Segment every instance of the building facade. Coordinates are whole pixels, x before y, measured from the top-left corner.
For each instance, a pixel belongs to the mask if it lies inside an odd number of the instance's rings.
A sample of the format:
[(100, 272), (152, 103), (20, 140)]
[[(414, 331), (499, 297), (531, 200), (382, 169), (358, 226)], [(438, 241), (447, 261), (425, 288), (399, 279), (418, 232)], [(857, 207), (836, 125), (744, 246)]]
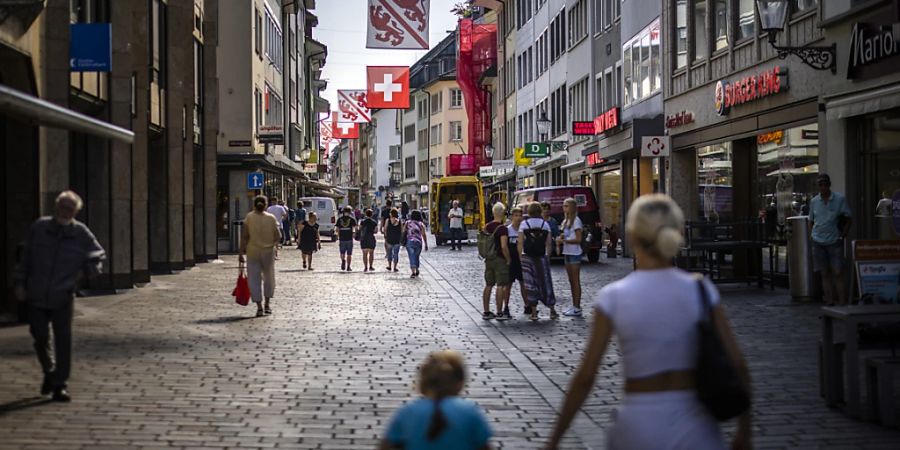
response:
[[(259, 193), (285, 201), (286, 205), (294, 207), (304, 188), (304, 182), (319, 173), (318, 114), (329, 110), (329, 104), (318, 96), (325, 85), (318, 79), (327, 54), (325, 47), (313, 39), (312, 31), (318, 20), (310, 11), (316, 7), (313, 0), (286, 3), (285, 8), (277, 0), (211, 0), (216, 9), (220, 28), (229, 32), (220, 34), (214, 50), (218, 73), (216, 113), (218, 134), (216, 140), (218, 156), (217, 219), (217, 237), (221, 250), (235, 250), (238, 224), (249, 211), (252, 197)], [(248, 175), (256, 172), (264, 174), (264, 185), (259, 189), (249, 186)]]
[[(185, 1), (112, 2), (99, 0), (52, 1), (4, 5), (5, 20), (0, 23), (0, 52), (5, 63), (0, 67), (5, 108), (0, 129), (5, 173), (3, 234), (4, 292), (0, 310), (14, 314), (10, 281), (18, 246), (34, 218), (52, 213), (55, 196), (62, 190), (73, 189), (85, 199), (85, 206), (78, 218), (91, 228), (109, 255), (102, 275), (85, 286), (88, 290), (112, 292), (149, 282), (152, 272), (166, 273), (216, 258), (215, 231), (215, 157), (206, 140), (216, 132), (205, 111), (215, 98), (206, 87), (217, 75), (206, 51), (215, 39), (216, 16), (211, 13), (208, 0)], [(84, 36), (71, 30), (97, 30), (107, 26), (102, 42), (110, 45), (111, 59), (92, 72), (70, 66), (70, 48), (84, 48)]]

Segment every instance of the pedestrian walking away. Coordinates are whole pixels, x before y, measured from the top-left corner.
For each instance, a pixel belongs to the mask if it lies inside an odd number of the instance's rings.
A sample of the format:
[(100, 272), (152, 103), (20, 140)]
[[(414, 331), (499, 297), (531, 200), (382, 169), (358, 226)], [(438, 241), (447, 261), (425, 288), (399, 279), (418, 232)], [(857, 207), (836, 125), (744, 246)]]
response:
[(399, 253), (402, 245), (402, 231), (403, 225), (399, 219), (399, 213), (395, 208), (389, 211), (389, 217), (386, 222), (383, 231), (385, 238), (387, 266), (388, 271), (398, 272)]
[[(624, 395), (613, 424), (607, 431), (607, 449), (675, 449), (718, 450), (726, 448), (719, 424), (698, 396), (697, 372), (701, 339), (699, 323), (711, 312), (712, 323), (725, 349), (726, 359), (738, 370), (742, 383), (749, 387), (749, 373), (713, 285), (673, 266), (672, 262), (683, 242), (684, 217), (680, 209), (671, 198), (658, 194), (643, 196), (635, 200), (626, 217), (626, 238), (635, 255), (636, 270), (624, 278), (602, 288), (596, 298), (593, 329), (580, 365), (571, 381), (547, 448), (555, 449), (594, 386), (597, 373), (612, 335), (616, 333), (625, 378)], [(749, 450), (751, 426), (749, 408), (739, 419), (732, 448)]]
[(405, 222), (405, 221), (409, 220), (410, 216), (410, 208), (407, 202), (402, 200), (400, 208), (401, 219)]
[(813, 266), (814, 271), (821, 274), (825, 302), (829, 305), (847, 305), (849, 293), (845, 281), (845, 259), (844, 255), (845, 247), (844, 242), (849, 232), (851, 225), (851, 213), (845, 196), (831, 190), (831, 182), (829, 174), (821, 173), (817, 178), (819, 193), (810, 202), (809, 220), (811, 231)]
[[(390, 214), (393, 209), (391, 204), (393, 203), (391, 199), (387, 199), (385, 202), (385, 206), (378, 210), (379, 212), (380, 225), (379, 229), (383, 235), (385, 232), (385, 226), (390, 218)], [(388, 251), (388, 247), (385, 241), (385, 250)]]
[(374, 251), (377, 244), (375, 235), (378, 228), (378, 225), (374, 217), (374, 213), (372, 209), (366, 209), (364, 219), (359, 223), (360, 246), (363, 254), (364, 272), (374, 271), (373, 263), (374, 259)]
[(308, 220), (304, 220), (298, 227), (298, 246), (301, 252), (302, 264), (303, 269), (313, 270), (312, 263), (314, 253), (321, 249), (318, 219), (316, 212), (310, 212), (308, 215)]
[[(278, 225), (282, 230), (283, 235), (283, 221), (288, 215), (286, 208), (282, 205), (278, 203), (277, 197), (273, 197), (269, 199), (269, 205), (265, 211), (274, 216), (276, 220)], [(275, 256), (276, 260), (278, 257), (277, 250), (276, 248)], [(279, 245), (283, 243), (283, 236), (279, 242)]]
[(578, 216), (578, 207), (575, 198), (567, 198), (563, 204), (565, 217), (562, 224), (561, 233), (556, 242), (560, 249), (559, 253), (563, 255), (573, 301), (573, 306), (564, 312), (565, 316), (582, 317), (581, 302), (581, 284), (580, 279), (581, 263), (583, 256), (583, 225), (581, 220)]
[[(272, 313), (270, 302), (274, 296), (275, 286), (275, 269), (274, 265), (276, 248), (282, 238), (280, 222), (274, 215), (266, 211), (266, 196), (258, 196), (254, 198), (254, 210), (247, 214), (244, 221), (239, 252), (239, 261), (247, 263), (247, 274), (252, 300), (257, 306), (257, 317)], [(263, 296), (266, 302), (263, 306)]]
[(559, 316), (555, 309), (556, 299), (553, 287), (549, 257), (552, 246), (552, 234), (550, 224), (541, 217), (542, 207), (538, 202), (532, 202), (527, 209), (529, 218), (523, 221), (519, 228), (518, 250), (521, 255), (522, 278), (525, 288), (530, 317), (533, 321), (539, 318), (537, 303), (542, 303), (550, 309), (550, 318), (555, 319)]
[[(67, 402), (71, 400), (67, 385), (71, 369), (72, 335), (72, 325), (74, 308), (74, 296), (79, 280), (85, 277), (94, 277), (100, 274), (106, 253), (87, 226), (75, 219), (84, 202), (75, 192), (68, 190), (59, 194), (55, 202), (55, 213), (53, 217), (42, 217), (32, 224), (25, 240), (21, 260), (14, 273), (14, 293), (17, 300), (25, 303), (30, 332), (43, 374), (43, 381), (39, 392), (44, 396), (51, 394), (54, 401)], [(53, 331), (52, 348), (50, 337), (51, 326)]]
[(451, 249), (461, 251), (462, 249), (462, 240), (465, 234), (464, 227), (464, 213), (463, 209), (459, 207), (459, 200), (453, 200), (452, 207), (448, 213)]
[(353, 244), (354, 236), (357, 231), (357, 222), (352, 215), (352, 210), (349, 206), (345, 206), (343, 210), (342, 215), (337, 221), (337, 228), (339, 244), (339, 249), (341, 257), (341, 270), (352, 271), (351, 265), (353, 249)]
[(410, 220), (403, 222), (402, 233), (406, 233), (407, 239), (406, 246), (412, 278), (419, 277), (420, 254), (423, 250), (428, 251), (428, 244), (425, 226), (422, 222), (422, 216), (420, 211), (414, 209), (410, 216)]
[[(496, 202), (492, 208), (493, 220), (485, 225), (484, 230), (479, 235), (479, 256), (483, 258), (485, 267), (484, 272), (485, 286), (483, 290), (483, 319), (488, 320), (496, 318), (503, 320), (507, 319), (503, 313), (503, 306), (508, 303), (510, 283), (510, 272), (511, 256), (509, 246), (508, 228), (504, 225), (505, 219), (505, 206), (500, 202)], [(496, 285), (495, 299), (497, 308), (497, 314), (490, 311), (490, 297)]]
[(405, 405), (395, 413), (390, 421), (380, 446), (381, 450), (396, 449), (417, 450), (445, 449), (450, 450), (490, 450), (489, 442), (492, 433), (484, 412), (474, 403), (459, 396), (465, 386), (466, 372), (462, 356), (458, 352), (449, 351), (431, 352), (420, 368), (417, 385), (422, 397)]
[(503, 315), (505, 319), (512, 319), (509, 307), (509, 300), (511, 296), (512, 283), (517, 281), (519, 284), (521, 297), (522, 297), (525, 309), (525, 314), (530, 314), (530, 310), (526, 298), (526, 293), (523, 281), (521, 262), (521, 254), (518, 248), (519, 229), (523, 220), (523, 211), (521, 207), (513, 207), (510, 213), (510, 224), (507, 225), (509, 240), (509, 246), (511, 258), (510, 269), (510, 293), (507, 297)]
[(286, 218), (282, 222), (283, 231), (282, 234), (283, 237), (282, 242), (283, 245), (291, 245), (293, 238), (293, 234), (296, 227), (295, 224), (295, 211), (287, 205), (282, 201), (278, 203), (286, 208), (287, 214)]
[[(304, 206), (303, 201), (297, 201), (297, 207), (295, 210), (295, 223), (300, 224), (308, 219), (307, 217), (308, 213)], [(297, 231), (297, 237), (299, 240), (299, 231)]]

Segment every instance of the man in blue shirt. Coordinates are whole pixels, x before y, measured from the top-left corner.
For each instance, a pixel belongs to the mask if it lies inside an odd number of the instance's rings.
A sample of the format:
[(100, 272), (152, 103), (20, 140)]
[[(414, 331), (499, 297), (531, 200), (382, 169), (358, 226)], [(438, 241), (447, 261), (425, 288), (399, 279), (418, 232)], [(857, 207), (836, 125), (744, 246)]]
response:
[[(819, 193), (810, 203), (810, 209), (809, 216), (811, 231), (813, 262), (814, 271), (821, 273), (824, 295), (827, 304), (834, 305), (836, 297), (839, 306), (848, 304), (848, 293), (844, 276), (844, 241), (849, 231), (851, 223), (851, 213), (845, 197), (841, 194), (831, 191), (831, 184), (830, 177), (822, 172), (817, 178)], [(837, 297), (833, 290), (837, 290)]]

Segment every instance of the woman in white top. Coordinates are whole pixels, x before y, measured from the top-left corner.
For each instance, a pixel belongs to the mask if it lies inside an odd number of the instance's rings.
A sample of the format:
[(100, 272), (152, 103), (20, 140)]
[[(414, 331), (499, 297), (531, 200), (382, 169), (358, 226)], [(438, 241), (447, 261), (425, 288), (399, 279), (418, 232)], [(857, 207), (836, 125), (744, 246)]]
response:
[(578, 215), (577, 201), (573, 198), (567, 198), (564, 202), (564, 218), (561, 233), (557, 238), (557, 245), (561, 246), (572, 296), (573, 306), (564, 312), (565, 316), (582, 317), (581, 302), (580, 267), (583, 255), (582, 244), (583, 234), (583, 224)]
[[(573, 378), (548, 447), (555, 448), (594, 385), (595, 378), (613, 331), (617, 334), (625, 379), (625, 394), (614, 423), (607, 433), (608, 449), (645, 449), (724, 449), (725, 445), (719, 425), (697, 397), (694, 373), (697, 364), (699, 343), (698, 323), (704, 310), (697, 278), (672, 266), (672, 260), (682, 244), (683, 214), (675, 202), (665, 195), (649, 195), (638, 198), (629, 211), (626, 224), (627, 238), (635, 254), (637, 270), (626, 277), (601, 289), (595, 304), (594, 327), (581, 364)], [(718, 291), (705, 279), (702, 284), (712, 305), (713, 322), (731, 360), (749, 387), (750, 381), (746, 365), (719, 301)], [(740, 418), (733, 448), (750, 448), (750, 411)]]

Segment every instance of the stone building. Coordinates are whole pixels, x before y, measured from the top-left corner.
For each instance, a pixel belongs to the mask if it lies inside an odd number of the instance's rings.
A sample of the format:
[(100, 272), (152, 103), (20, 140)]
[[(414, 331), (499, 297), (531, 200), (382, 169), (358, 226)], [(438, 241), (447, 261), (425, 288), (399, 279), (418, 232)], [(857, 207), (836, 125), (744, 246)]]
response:
[[(0, 79), (2, 120), (0, 141), (6, 182), (3, 186), (3, 297), (0, 310), (14, 312), (10, 294), (11, 270), (29, 224), (38, 216), (52, 213), (54, 197), (63, 189), (73, 189), (86, 200), (79, 218), (91, 228), (108, 252), (104, 273), (86, 286), (89, 290), (110, 292), (149, 282), (152, 273), (180, 270), (217, 257), (214, 229), (215, 152), (205, 145), (205, 137), (214, 133), (204, 116), (206, 105), (213, 101), (205, 85), (217, 75), (204, 58), (209, 37), (205, 36), (208, 20), (204, 0), (131, 2), (96, 0), (51, 0), (44, 2), (22, 2), (0, 5)], [(109, 45), (109, 53), (99, 56), (100, 66), (72, 70), (78, 59), (69, 57), (71, 48), (95, 48)], [(85, 35), (71, 31), (88, 29), (98, 41), (85, 41)]]

